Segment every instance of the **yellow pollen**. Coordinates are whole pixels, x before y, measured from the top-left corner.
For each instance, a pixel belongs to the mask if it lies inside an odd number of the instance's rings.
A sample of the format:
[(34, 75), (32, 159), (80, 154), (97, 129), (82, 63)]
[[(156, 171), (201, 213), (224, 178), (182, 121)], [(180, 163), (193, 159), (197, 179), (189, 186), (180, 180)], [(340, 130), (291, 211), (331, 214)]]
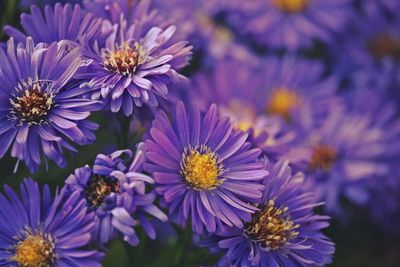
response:
[(185, 151), (182, 158), (181, 167), (181, 173), (188, 183), (194, 188), (200, 190), (209, 190), (214, 188), (221, 184), (221, 180), (217, 179), (222, 172), (222, 169), (219, 165), (217, 155), (213, 153), (207, 148), (202, 147), (199, 152), (197, 149), (190, 148)]
[(10, 99), (11, 107), (11, 114), (22, 123), (35, 124), (39, 124), (45, 121), (46, 116), (51, 108), (53, 104), (53, 97), (42, 91), (41, 84), (40, 82), (35, 82), (29, 79), (28, 82), (23, 82), (18, 86), (17, 90), (24, 93), (20, 96), (14, 99)]
[(373, 39), (368, 42), (367, 47), (369, 52), (374, 58), (379, 59), (383, 58), (387, 56), (393, 57), (395, 59), (400, 60), (400, 40), (399, 40), (395, 37), (389, 34), (382, 34)]
[(128, 43), (123, 43), (120, 47), (109, 52), (103, 51), (103, 63), (106, 69), (115, 73), (123, 75), (130, 75), (134, 73), (141, 60), (141, 50), (138, 44), (136, 42), (133, 49)]
[(279, 88), (274, 91), (271, 96), (267, 111), (281, 116), (284, 118), (289, 120), (291, 116), (290, 114), (293, 109), (299, 106), (300, 102), (300, 98), (294, 91), (283, 88)]
[(320, 170), (327, 171), (331, 168), (337, 157), (337, 154), (335, 150), (332, 146), (323, 144), (319, 144), (314, 147), (312, 152), (310, 161), (309, 165), (311, 169), (316, 170)]
[(48, 240), (41, 235), (29, 235), (16, 246), (15, 256), (11, 259), (18, 263), (19, 266), (24, 267), (45, 267), (52, 266), (56, 258), (52, 241)]
[(120, 187), (118, 182), (116, 179), (100, 175), (93, 175), (87, 188), (85, 192), (88, 203), (91, 207), (98, 207), (103, 203), (104, 199), (112, 193), (119, 193), (120, 191)]
[(253, 241), (259, 243), (261, 246), (275, 250), (282, 247), (288, 241), (294, 238), (299, 234), (295, 231), (299, 226), (298, 224), (296, 225), (292, 222), (288, 214), (288, 207), (283, 207), (279, 208), (275, 206), (274, 200), (269, 200), (265, 208), (261, 211), (254, 214), (251, 221), (245, 230), (245, 233), (251, 237)]
[(224, 115), (227, 115), (233, 119), (235, 129), (240, 130), (246, 132), (251, 129), (253, 129), (258, 133), (253, 133), (256, 135), (260, 132), (255, 128), (256, 124), (256, 115), (252, 107), (247, 104), (240, 101), (241, 100), (233, 99), (226, 108), (226, 110), (222, 108), (222, 112), (224, 112)]
[(308, 4), (309, 4), (309, 0), (273, 0), (273, 4), (278, 8), (283, 11), (293, 13), (300, 12), (307, 8)]

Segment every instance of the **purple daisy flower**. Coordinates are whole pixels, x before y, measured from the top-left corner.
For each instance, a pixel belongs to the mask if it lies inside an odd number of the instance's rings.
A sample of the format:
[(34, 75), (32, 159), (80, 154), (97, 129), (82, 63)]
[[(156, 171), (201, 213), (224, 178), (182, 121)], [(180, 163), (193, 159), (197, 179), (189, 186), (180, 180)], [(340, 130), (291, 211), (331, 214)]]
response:
[[(390, 175), (389, 161), (399, 157), (400, 145), (399, 139), (400, 133), (400, 121), (396, 119), (395, 107), (387, 103), (383, 104), (376, 100), (380, 98), (378, 94), (368, 94), (365, 90), (349, 94), (347, 98), (353, 100), (347, 105), (332, 102), (326, 118), (320, 123), (316, 125), (311, 119), (305, 118), (308, 123), (303, 123), (304, 128), (298, 130), (302, 132), (293, 144), (291, 150), (284, 156), (298, 168), (305, 171), (307, 176), (306, 186), (316, 193), (317, 198), (326, 202), (326, 208), (329, 212), (341, 215), (345, 208), (340, 200), (345, 199), (355, 205), (364, 205), (370, 198), (368, 191), (368, 184), (375, 181), (379, 183), (379, 177)], [(361, 105), (356, 103), (355, 99), (359, 100)]]
[(49, 43), (67, 40), (67, 43), (73, 47), (76, 46), (83, 41), (83, 35), (87, 38), (96, 34), (101, 28), (102, 24), (102, 20), (97, 18), (93, 15), (81, 9), (81, 8), (78, 4), (74, 5), (68, 4), (63, 5), (57, 2), (54, 6), (45, 5), (43, 14), (38, 6), (34, 5), (31, 6), (31, 14), (27, 14), (23, 13), (21, 16), (21, 25), (23, 29), (23, 32), (11, 26), (5, 26), (4, 30), (9, 36), (14, 38), (17, 42), (25, 43), (29, 35), (33, 39), (35, 43)]
[(41, 194), (38, 184), (31, 179), (26, 179), (20, 187), (21, 193), (21, 198), (9, 186), (4, 186), (5, 195), (0, 193), (0, 266), (82, 266), (101, 266), (101, 261), (103, 254), (97, 251), (85, 249), (91, 240), (91, 233), (96, 225), (94, 214), (87, 212), (86, 203), (80, 199), (76, 192), (67, 198), (63, 191), (52, 198), (47, 184), (43, 189)]
[(264, 163), (258, 160), (262, 151), (253, 148), (246, 142), (247, 134), (234, 130), (228, 117), (219, 117), (216, 105), (212, 105), (206, 114), (202, 116), (197, 105), (188, 114), (183, 103), (178, 102), (174, 122), (170, 122), (166, 114), (162, 110), (157, 115), (146, 141), (147, 149), (147, 162), (144, 168), (152, 173), (157, 184), (156, 191), (163, 196), (163, 203), (169, 207), (169, 212), (174, 219), (184, 227), (191, 217), (192, 229), (196, 232), (201, 233), (205, 230), (213, 232), (224, 225), (243, 227), (243, 221), (249, 221), (250, 217), (257, 209), (250, 203), (257, 202), (261, 199), (263, 186), (259, 183), (268, 173), (264, 168)]
[(120, 22), (121, 16), (125, 18), (129, 23), (133, 23), (140, 24), (144, 31), (148, 31), (152, 27), (157, 26), (163, 29), (167, 24), (164, 18), (159, 14), (158, 10), (150, 8), (152, 0), (142, 0), (138, 1), (126, 0), (84, 0), (83, 3), (84, 8), (98, 17), (109, 20), (111, 23), (116, 24)]
[(63, 167), (67, 164), (63, 154), (64, 149), (73, 152), (77, 152), (70, 142), (81, 145), (85, 145), (93, 142), (95, 138), (93, 131), (97, 129), (98, 125), (88, 120), (91, 112), (100, 108), (99, 103), (82, 97), (82, 90), (71, 82), (74, 75), (81, 65), (80, 52), (78, 48), (71, 50), (65, 45), (61, 43), (53, 43), (46, 47), (42, 44), (36, 46), (31, 38), (27, 39), (25, 48), (22, 44), (16, 46), (12, 37), (7, 44), (7, 50), (0, 49), (0, 144), (0, 158), (2, 158), (11, 147), (11, 155), (25, 162), (31, 172), (36, 171), (43, 158), (48, 158), (56, 162), (59, 166)]
[(288, 162), (281, 161), (275, 164), (271, 169), (270, 175), (265, 181), (265, 189), (262, 203), (259, 211), (252, 215), (252, 220), (244, 226), (239, 228), (226, 228), (209, 235), (201, 246), (209, 247), (211, 252), (223, 252), (224, 256), (220, 262), (221, 266), (244, 266), (275, 266), (279, 267), (294, 266), (323, 266), (331, 262), (334, 251), (334, 244), (320, 231), (329, 225), (328, 221), (329, 217), (314, 214), (312, 209), (322, 204), (313, 202), (313, 197), (311, 193), (306, 193), (302, 191), (303, 174), (299, 173), (292, 176)]
[(89, 208), (95, 212), (98, 223), (93, 235), (97, 241), (103, 244), (109, 241), (117, 235), (121, 235), (125, 241), (132, 245), (139, 245), (139, 240), (134, 227), (140, 224), (151, 239), (155, 239), (155, 230), (153, 225), (146, 215), (151, 215), (164, 222), (167, 221), (167, 217), (154, 203), (156, 194), (152, 192), (146, 192), (146, 184), (154, 184), (154, 180), (141, 172), (144, 159), (144, 145), (142, 142), (138, 147), (136, 154), (129, 168), (123, 158), (126, 157), (130, 158), (133, 153), (129, 150), (121, 150), (108, 155), (99, 154), (96, 158), (93, 168), (86, 166), (76, 169), (74, 174), (70, 175), (66, 181), (66, 190), (72, 193), (79, 192), (81, 199), (85, 199)]
[(252, 37), (253, 41), (259, 44), (274, 48), (283, 48), (291, 50), (296, 50), (300, 48), (307, 48), (311, 46), (314, 40), (318, 40), (328, 42), (334, 40), (336, 33), (344, 32), (346, 23), (352, 12), (352, 0), (264, 0), (242, 1), (231, 1), (228, 15), (228, 19), (237, 32), (243, 35)]
[(159, 11), (171, 23), (177, 26), (177, 35), (182, 39), (187, 39), (194, 46), (194, 50), (202, 55), (201, 59), (203, 62), (209, 60), (211, 64), (214, 58), (232, 57), (242, 61), (257, 61), (257, 57), (252, 54), (247, 48), (235, 41), (235, 37), (232, 31), (227, 27), (220, 23), (216, 23), (214, 17), (218, 14), (220, 1), (212, 0), (205, 1), (189, 0), (172, 0), (168, 1), (156, 0), (152, 2), (153, 7)]
[(194, 77), (193, 87), (190, 91), (191, 97), (197, 99), (201, 104), (203, 110), (212, 103), (218, 104), (221, 113), (230, 117), (235, 128), (249, 133), (249, 137), (252, 143), (265, 151), (269, 159), (274, 158), (283, 153), (287, 150), (286, 146), (294, 137), (294, 132), (289, 130), (284, 120), (278, 116), (271, 116), (267, 111), (267, 102), (265, 92), (267, 88), (266, 83), (270, 82), (271, 74), (266, 80), (264, 77), (264, 69), (259, 66), (248, 66), (235, 60), (221, 60), (216, 62), (211, 70), (202, 72)]
[(158, 106), (157, 98), (168, 99), (168, 85), (186, 78), (176, 71), (187, 64), (192, 49), (185, 41), (175, 42), (170, 40), (176, 29), (173, 25), (165, 29), (154, 27), (144, 33), (139, 29), (140, 25), (132, 24), (128, 27), (127, 21), (121, 20), (120, 24), (107, 27), (113, 27), (113, 31), (104, 43), (96, 41), (90, 49), (84, 49), (83, 56), (91, 62), (81, 77), (90, 80), (86, 83), (93, 91), (93, 99), (102, 98), (106, 104), (106, 108), (116, 113), (122, 108), (124, 114), (128, 116), (132, 114), (135, 106), (140, 107), (144, 104), (154, 107)]
[(359, 16), (354, 19), (349, 32), (338, 45), (332, 45), (331, 51), (332, 57), (336, 64), (335, 71), (344, 79), (349, 81), (350, 87), (354, 88), (378, 90), (391, 93), (399, 99), (400, 97), (397, 89), (400, 84), (400, 69), (399, 65), (400, 55), (400, 39), (399, 20), (392, 21), (385, 17), (383, 13), (375, 9), (364, 16)]

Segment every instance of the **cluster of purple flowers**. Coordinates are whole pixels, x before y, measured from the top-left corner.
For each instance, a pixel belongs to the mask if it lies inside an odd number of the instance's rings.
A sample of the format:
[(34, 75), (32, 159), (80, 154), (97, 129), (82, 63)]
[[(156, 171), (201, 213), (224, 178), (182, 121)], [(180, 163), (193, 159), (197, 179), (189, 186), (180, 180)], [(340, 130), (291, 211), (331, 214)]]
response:
[[(327, 0), (227, 0), (217, 1), (86, 0), (82, 1), (22, 1), (21, 5), (31, 9), (21, 15), (20, 26), (5, 26), (4, 31), (10, 38), (0, 51), (0, 159), (10, 156), (16, 160), (15, 173), (22, 161), (33, 175), (51, 159), (60, 168), (66, 167), (72, 154), (79, 157), (79, 147), (94, 143), (103, 123), (93, 122), (93, 112), (108, 120), (111, 113), (135, 122), (145, 129), (134, 147), (121, 147), (111, 154), (98, 151), (95, 159), (66, 177), (64, 185), (53, 194), (46, 184), (42, 189), (31, 179), (24, 179), (19, 194), (6, 185), (0, 196), (0, 266), (100, 266), (108, 242), (119, 237), (133, 247), (140, 243), (137, 231), (140, 227), (152, 239), (156, 238), (157, 226), (170, 223), (189, 228), (201, 238), (197, 245), (220, 255), (218, 266), (323, 266), (332, 262), (335, 245), (322, 231), (329, 226), (330, 215), (339, 221), (351, 219), (351, 209), (362, 208), (380, 224), (386, 215), (393, 219), (387, 229), (400, 221), (400, 173), (396, 165), (400, 157), (400, 123), (398, 106), (400, 82), (400, 25), (395, 11), (400, 11), (398, 0), (373, 1)], [(316, 206), (322, 214), (313, 213)]]

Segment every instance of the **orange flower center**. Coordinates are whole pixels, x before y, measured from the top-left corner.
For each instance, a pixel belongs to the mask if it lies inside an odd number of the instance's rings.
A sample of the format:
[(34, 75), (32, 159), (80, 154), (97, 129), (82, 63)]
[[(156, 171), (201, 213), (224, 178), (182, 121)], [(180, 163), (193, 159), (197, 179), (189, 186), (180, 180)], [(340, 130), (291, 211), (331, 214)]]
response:
[(308, 5), (309, 4), (309, 0), (273, 0), (273, 4), (278, 8), (283, 11), (293, 13), (300, 12), (304, 10)]
[(311, 169), (316, 170), (322, 170), (327, 171), (331, 168), (337, 157), (337, 153), (333, 147), (329, 145), (321, 144), (314, 146), (312, 153), (309, 165)]
[(214, 153), (207, 147), (200, 147), (200, 149), (194, 148), (187, 148), (183, 154), (181, 164), (181, 175), (185, 178), (189, 185), (196, 189), (201, 190), (209, 190), (215, 188), (223, 182), (219, 178), (220, 174), (222, 174), (222, 167), (218, 160), (218, 156)]
[(279, 208), (275, 206), (274, 200), (269, 200), (265, 208), (252, 216), (252, 221), (248, 225), (245, 231), (246, 234), (250, 236), (253, 240), (261, 245), (261, 246), (273, 249), (277, 249), (282, 247), (288, 241), (293, 238), (294, 238), (299, 234), (294, 230), (299, 227), (299, 225), (295, 225), (288, 214), (288, 207), (283, 207)]
[(24, 267), (42, 267), (53, 266), (56, 257), (54, 250), (54, 245), (52, 241), (42, 235), (38, 234), (39, 235), (29, 235), (22, 241), (18, 243), (14, 257), (11, 259), (17, 262), (19, 266)]

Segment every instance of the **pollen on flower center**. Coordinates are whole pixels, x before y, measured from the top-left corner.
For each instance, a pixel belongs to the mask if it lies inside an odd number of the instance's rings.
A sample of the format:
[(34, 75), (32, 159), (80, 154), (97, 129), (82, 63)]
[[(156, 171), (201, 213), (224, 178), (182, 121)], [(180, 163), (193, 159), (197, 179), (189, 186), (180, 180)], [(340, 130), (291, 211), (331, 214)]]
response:
[(265, 208), (259, 212), (255, 213), (252, 217), (252, 221), (248, 224), (246, 230), (245, 228), (245, 233), (253, 239), (253, 241), (259, 244), (264, 247), (272, 249), (277, 249), (282, 247), (285, 243), (298, 235), (298, 232), (294, 230), (300, 226), (294, 224), (291, 220), (288, 214), (288, 208), (286, 207), (279, 208), (275, 206), (275, 201), (270, 199)]
[(56, 258), (53, 241), (51, 239), (40, 234), (34, 235), (29, 234), (24, 240), (19, 242), (16, 247), (14, 256), (12, 260), (18, 263), (19, 266), (24, 267), (39, 267), (52, 266)]
[(291, 90), (283, 88), (278, 88), (280, 89), (277, 89), (272, 93), (271, 98), (269, 102), (267, 111), (271, 113), (277, 114), (281, 116), (286, 119), (290, 119), (290, 112), (299, 105), (300, 101), (300, 97), (294, 92)]
[(111, 51), (103, 51), (103, 63), (106, 69), (110, 70), (109, 71), (123, 75), (130, 75), (134, 73), (136, 69), (140, 62), (140, 46), (136, 43), (133, 48), (127, 43), (123, 43), (121, 46)]
[(331, 168), (337, 157), (337, 154), (335, 150), (332, 146), (323, 144), (318, 144), (320, 145), (317, 145), (313, 148), (309, 165), (311, 169), (318, 170), (316, 169), (327, 171)]
[(91, 179), (85, 192), (86, 193), (86, 197), (90, 206), (93, 207), (98, 207), (103, 203), (104, 199), (112, 193), (119, 193), (120, 191), (120, 187), (117, 180), (114, 178), (104, 176), (100, 175), (92, 175)]
[(18, 86), (17, 91), (23, 92), (21, 96), (17, 96), (13, 99), (10, 99), (11, 107), (11, 113), (14, 119), (20, 120), (20, 123), (35, 124), (39, 124), (44, 122), (49, 111), (53, 105), (53, 97), (47, 94), (43, 89), (44, 83), (36, 81), (28, 80), (28, 82), (23, 82)]
[(304, 10), (308, 5), (309, 4), (309, 0), (273, 0), (273, 4), (278, 8), (286, 12), (292, 12), (290, 13), (300, 12)]
[(225, 113), (232, 118), (233, 118), (234, 123), (234, 127), (237, 129), (245, 132), (249, 130), (255, 126), (255, 118), (256, 116), (254, 110), (248, 105), (240, 101), (235, 99), (230, 102)]
[(380, 59), (386, 56), (390, 56), (398, 60), (400, 60), (400, 42), (398, 39), (391, 35), (387, 34), (383, 34), (372, 39), (367, 43), (369, 53), (376, 59)]
[(200, 149), (195, 149), (191, 148), (185, 149), (185, 152), (183, 154), (181, 164), (181, 173), (188, 183), (194, 188), (200, 190), (209, 190), (214, 188), (218, 186), (222, 181), (218, 178), (223, 171), (221, 165), (218, 161), (218, 157), (215, 153), (211, 152), (209, 148), (204, 147), (200, 147)]

